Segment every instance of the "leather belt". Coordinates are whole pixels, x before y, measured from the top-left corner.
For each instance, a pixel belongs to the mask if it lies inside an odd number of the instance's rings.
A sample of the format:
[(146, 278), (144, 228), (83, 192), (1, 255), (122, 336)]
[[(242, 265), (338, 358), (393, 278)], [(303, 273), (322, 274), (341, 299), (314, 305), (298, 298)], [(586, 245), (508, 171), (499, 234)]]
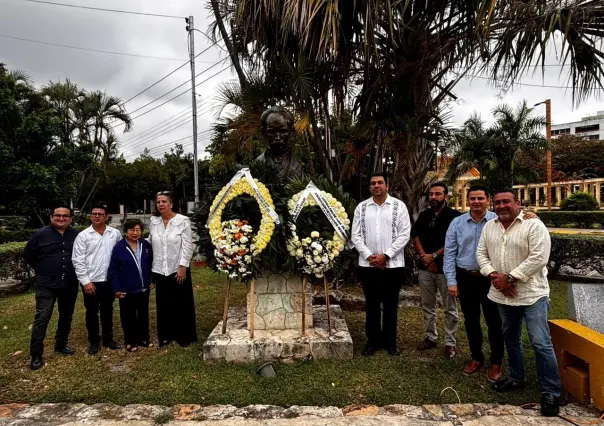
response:
[(462, 268), (457, 268), (464, 272), (473, 276), (478, 277), (483, 277), (483, 275), (479, 272), (481, 271), (473, 270), (469, 270)]

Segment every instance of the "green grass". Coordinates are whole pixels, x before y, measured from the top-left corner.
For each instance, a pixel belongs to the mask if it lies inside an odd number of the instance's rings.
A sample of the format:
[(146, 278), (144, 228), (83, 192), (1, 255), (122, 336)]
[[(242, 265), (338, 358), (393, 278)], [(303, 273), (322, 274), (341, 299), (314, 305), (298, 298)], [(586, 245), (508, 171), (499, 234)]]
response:
[[(355, 357), (349, 361), (318, 361), (276, 365), (277, 377), (270, 379), (260, 377), (255, 374), (256, 366), (221, 363), (205, 364), (200, 355), (202, 343), (221, 318), (225, 287), (223, 278), (206, 269), (194, 269), (194, 277), (198, 324), (199, 342), (185, 349), (173, 345), (165, 349), (147, 348), (133, 354), (122, 351), (114, 352), (104, 349), (96, 356), (88, 356), (82, 298), (78, 299), (70, 342), (78, 351), (75, 357), (56, 356), (52, 351), (54, 331), (56, 326), (56, 311), (48, 331), (46, 361), (48, 365), (35, 373), (28, 369), (28, 346), (34, 309), (34, 298), (32, 293), (0, 299), (0, 401), (111, 403), (122, 405), (136, 403), (171, 405), (180, 403), (249, 405), (254, 404), (343, 406), (358, 403), (385, 405), (394, 403), (417, 404), (458, 402), (452, 392), (447, 392), (440, 399), (441, 390), (449, 386), (457, 390), (462, 402), (493, 402), (518, 404), (535, 401), (538, 396), (534, 356), (525, 335), (525, 343), (529, 385), (523, 392), (502, 395), (491, 392), (484, 372), (469, 378), (460, 373), (469, 354), (462, 321), (458, 334), (460, 354), (454, 360), (444, 360), (441, 346), (423, 354), (413, 350), (423, 336), (422, 312), (417, 308), (404, 309), (399, 316), (399, 344), (402, 350), (401, 358), (393, 358), (382, 352), (368, 359), (359, 355), (365, 343), (364, 328), (364, 313), (345, 313), (354, 343)], [(551, 318), (567, 318), (566, 283), (552, 282)], [(232, 306), (244, 305), (246, 288), (236, 285), (232, 297)], [(116, 312), (115, 337), (121, 340), (121, 330)], [(154, 334), (154, 300), (151, 304), (151, 327)], [(442, 318), (439, 318), (440, 332), (442, 337)]]

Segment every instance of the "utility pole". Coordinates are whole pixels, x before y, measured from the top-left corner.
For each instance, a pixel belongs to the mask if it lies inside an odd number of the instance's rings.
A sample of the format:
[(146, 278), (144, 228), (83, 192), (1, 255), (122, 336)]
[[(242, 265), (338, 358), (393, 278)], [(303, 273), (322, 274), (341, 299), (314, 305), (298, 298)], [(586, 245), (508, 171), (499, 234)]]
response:
[(188, 33), (189, 51), (191, 75), (192, 93), (193, 141), (193, 158), (194, 162), (193, 166), (194, 172), (194, 198), (196, 208), (199, 201), (199, 192), (198, 169), (198, 157), (197, 134), (197, 108), (196, 99), (195, 62), (194, 35), (194, 19), (192, 15), (185, 19), (187, 25), (186, 29)]
[[(547, 197), (548, 211), (552, 211), (552, 154), (551, 147), (548, 147), (546, 154), (546, 163), (547, 185)], [(544, 103), (546, 107), (546, 139), (548, 143), (551, 143), (551, 99), (547, 99), (541, 102), (534, 105), (535, 107)]]

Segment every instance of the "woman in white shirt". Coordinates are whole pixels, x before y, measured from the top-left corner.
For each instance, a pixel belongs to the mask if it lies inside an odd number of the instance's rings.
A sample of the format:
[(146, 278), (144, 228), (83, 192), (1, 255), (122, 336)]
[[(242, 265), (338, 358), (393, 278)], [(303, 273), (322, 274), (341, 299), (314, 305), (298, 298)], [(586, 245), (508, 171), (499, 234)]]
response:
[(190, 219), (185, 216), (172, 211), (172, 197), (168, 191), (157, 193), (156, 200), (156, 207), (160, 214), (151, 218), (149, 240), (152, 244), (153, 254), (153, 262), (152, 267), (153, 281), (156, 285), (156, 309), (158, 338), (160, 347), (168, 345), (173, 341), (184, 347), (197, 341), (195, 308), (192, 285), (191, 272), (189, 268), (194, 249)]

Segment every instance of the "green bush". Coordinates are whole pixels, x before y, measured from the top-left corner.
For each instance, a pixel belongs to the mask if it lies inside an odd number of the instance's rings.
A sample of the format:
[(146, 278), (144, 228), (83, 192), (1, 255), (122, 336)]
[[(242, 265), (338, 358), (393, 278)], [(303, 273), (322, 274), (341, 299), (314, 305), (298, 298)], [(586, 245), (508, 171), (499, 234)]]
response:
[(564, 211), (590, 211), (599, 209), (599, 203), (593, 196), (588, 193), (582, 192), (576, 192), (566, 199), (562, 201), (560, 208)]
[(23, 216), (0, 216), (0, 231), (5, 229), (10, 230), (21, 230), (25, 228), (27, 223), (27, 218)]
[(18, 242), (27, 241), (36, 230), (32, 229), (10, 230), (5, 229), (0, 231), (0, 244), (3, 244), (11, 242)]
[(554, 234), (551, 235), (552, 247), (548, 266), (550, 279), (560, 278), (560, 269), (564, 266), (581, 270), (595, 270), (604, 275), (604, 237), (581, 236)]
[(10, 242), (12, 243), (0, 244), (0, 280), (5, 281), (13, 279), (22, 282), (28, 282), (33, 285), (33, 280), (34, 272), (27, 264), (23, 258), (23, 251), (27, 242)]
[(565, 211), (539, 211), (538, 216), (547, 226), (561, 228), (569, 227), (572, 223), (572, 227), (588, 229), (592, 229), (596, 225), (601, 228), (604, 228), (604, 211), (579, 211), (575, 212)]

